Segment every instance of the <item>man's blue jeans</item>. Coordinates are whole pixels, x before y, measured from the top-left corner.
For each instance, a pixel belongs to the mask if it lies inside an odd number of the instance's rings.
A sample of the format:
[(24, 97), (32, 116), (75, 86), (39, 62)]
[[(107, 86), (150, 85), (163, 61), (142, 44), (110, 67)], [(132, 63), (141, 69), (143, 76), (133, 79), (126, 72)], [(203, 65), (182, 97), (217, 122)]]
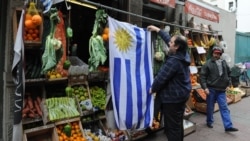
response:
[(210, 125), (214, 122), (213, 114), (214, 112), (214, 108), (215, 102), (217, 102), (219, 106), (219, 109), (223, 123), (225, 129), (227, 129), (233, 127), (230, 116), (230, 112), (228, 108), (226, 95), (225, 92), (226, 91), (220, 91), (210, 88), (209, 89), (209, 96), (208, 94), (206, 99), (207, 107), (207, 124), (211, 124)]

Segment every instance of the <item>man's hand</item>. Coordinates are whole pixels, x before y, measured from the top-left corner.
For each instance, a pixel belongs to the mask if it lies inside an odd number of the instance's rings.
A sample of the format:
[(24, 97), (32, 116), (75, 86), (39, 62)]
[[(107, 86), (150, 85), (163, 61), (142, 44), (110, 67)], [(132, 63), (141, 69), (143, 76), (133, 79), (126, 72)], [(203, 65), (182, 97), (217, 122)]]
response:
[(149, 93), (153, 95), (156, 95), (156, 93), (153, 93), (150, 87)]
[(159, 32), (160, 30), (161, 29), (153, 25), (150, 25), (146, 28), (150, 31), (154, 31)]
[(209, 89), (207, 88), (203, 91), (205, 91), (205, 94), (209, 95)]

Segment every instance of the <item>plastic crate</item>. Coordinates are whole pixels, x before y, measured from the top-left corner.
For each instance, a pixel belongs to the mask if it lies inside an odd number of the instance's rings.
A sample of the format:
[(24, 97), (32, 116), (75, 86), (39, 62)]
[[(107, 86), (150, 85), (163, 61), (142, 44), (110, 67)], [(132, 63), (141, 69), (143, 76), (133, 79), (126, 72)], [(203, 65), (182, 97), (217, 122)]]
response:
[(71, 75), (69, 76), (68, 77), (68, 84), (71, 86), (76, 85), (87, 84), (87, 82), (88, 76), (86, 75)]

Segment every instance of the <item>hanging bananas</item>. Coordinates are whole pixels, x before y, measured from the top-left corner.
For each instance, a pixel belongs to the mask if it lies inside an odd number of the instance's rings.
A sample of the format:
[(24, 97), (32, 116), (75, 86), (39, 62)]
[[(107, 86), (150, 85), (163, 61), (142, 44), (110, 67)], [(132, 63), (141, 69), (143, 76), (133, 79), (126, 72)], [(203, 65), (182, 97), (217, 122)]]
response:
[(216, 39), (213, 37), (211, 37), (207, 45), (210, 47), (214, 45), (215, 43), (216, 45)]

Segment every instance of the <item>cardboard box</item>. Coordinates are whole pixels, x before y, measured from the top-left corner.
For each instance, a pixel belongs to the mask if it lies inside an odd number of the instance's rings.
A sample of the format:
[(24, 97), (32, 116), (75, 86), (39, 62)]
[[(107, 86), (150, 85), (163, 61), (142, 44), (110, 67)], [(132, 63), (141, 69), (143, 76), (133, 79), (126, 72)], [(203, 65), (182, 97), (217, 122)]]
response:
[[(204, 113), (206, 113), (207, 104), (205, 103), (201, 103), (197, 102), (196, 101), (195, 106), (196, 111)], [(214, 112), (215, 112), (219, 110), (219, 107), (217, 103), (215, 103), (214, 108)]]
[(24, 130), (23, 141), (43, 141), (47, 140), (52, 141), (58, 141), (58, 138), (56, 130), (54, 124), (49, 124), (51, 125), (45, 125), (43, 126), (30, 129)]

